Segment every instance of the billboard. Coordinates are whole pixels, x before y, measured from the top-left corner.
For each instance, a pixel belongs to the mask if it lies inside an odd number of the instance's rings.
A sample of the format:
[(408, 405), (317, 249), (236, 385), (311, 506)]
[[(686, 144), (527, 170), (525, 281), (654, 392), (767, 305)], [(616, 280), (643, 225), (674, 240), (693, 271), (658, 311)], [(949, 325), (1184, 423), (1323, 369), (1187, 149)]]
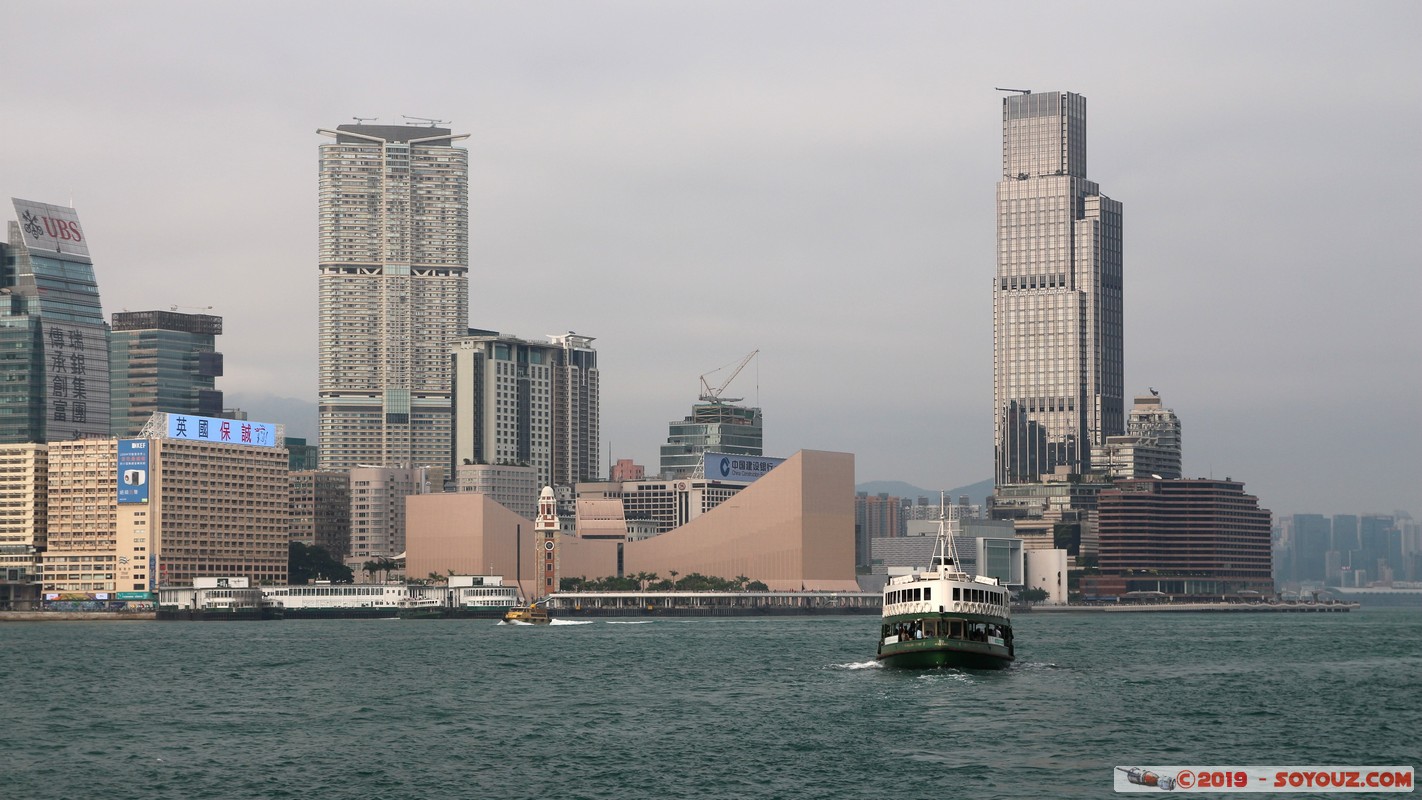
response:
[(117, 503), (122, 504), (145, 504), (149, 502), (149, 488), (148, 484), (149, 468), (149, 442), (145, 439), (123, 439), (118, 441), (117, 462)]
[(708, 451), (703, 454), (704, 459), (703, 464), (704, 476), (709, 480), (754, 481), (784, 461), (780, 458), (728, 454)]
[(168, 413), (167, 418), (166, 438), (184, 440), (275, 448), (279, 447), (276, 424)]
[(90, 258), (87, 242), (74, 209), (45, 203), (12, 198), (25, 245), (29, 250), (52, 254), (61, 254), (68, 258), (88, 262)]

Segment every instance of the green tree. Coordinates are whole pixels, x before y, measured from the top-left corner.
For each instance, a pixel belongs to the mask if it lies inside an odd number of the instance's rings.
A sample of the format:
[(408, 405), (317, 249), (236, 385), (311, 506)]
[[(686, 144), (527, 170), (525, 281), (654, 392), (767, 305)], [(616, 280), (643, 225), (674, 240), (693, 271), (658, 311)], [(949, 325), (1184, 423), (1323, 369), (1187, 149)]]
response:
[(1034, 603), (1047, 600), (1050, 595), (1048, 591), (1039, 587), (1030, 587), (1022, 590), (1020, 596), (1023, 601), (1030, 603)]
[(767, 585), (763, 581), (756, 580), (749, 583), (746, 588), (747, 591), (760, 592), (765, 592), (769, 590)]
[(297, 585), (307, 584), (314, 580), (328, 580), (334, 583), (353, 583), (354, 575), (352, 570), (320, 547), (309, 547), (299, 542), (290, 542), (289, 549), (288, 580), (290, 584)]

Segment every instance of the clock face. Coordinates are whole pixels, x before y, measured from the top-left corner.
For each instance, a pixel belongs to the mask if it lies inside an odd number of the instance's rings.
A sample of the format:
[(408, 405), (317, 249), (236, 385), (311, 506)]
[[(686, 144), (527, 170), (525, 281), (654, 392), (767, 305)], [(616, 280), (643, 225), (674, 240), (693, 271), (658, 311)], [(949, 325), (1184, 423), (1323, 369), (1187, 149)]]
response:
[(555, 546), (554, 542), (550, 540), (544, 542), (544, 549), (551, 552)]

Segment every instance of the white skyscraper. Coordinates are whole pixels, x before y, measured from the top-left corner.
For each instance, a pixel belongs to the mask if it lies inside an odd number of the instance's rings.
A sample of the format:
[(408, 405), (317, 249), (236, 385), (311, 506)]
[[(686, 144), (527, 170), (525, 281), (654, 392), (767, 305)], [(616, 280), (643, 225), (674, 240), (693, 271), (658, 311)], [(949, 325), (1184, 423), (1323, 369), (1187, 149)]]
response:
[(1086, 178), (1086, 99), (1073, 93), (1021, 93), (1003, 99), (1003, 176), (997, 187), (997, 271), (993, 289), (994, 317), (995, 475), (996, 484), (1031, 483), (1063, 466), (1076, 473), (1088, 472), (1092, 449), (1123, 430), (1122, 205), (1101, 194), (1097, 185)]
[(452, 144), (468, 135), (453, 135), (445, 128), (358, 124), (317, 131), (335, 140), (320, 147), (319, 250), (319, 366), (320, 464), (323, 469), (349, 469), (357, 465), (418, 466), (448, 464), (452, 436), (450, 348), (468, 329), (468, 152)]

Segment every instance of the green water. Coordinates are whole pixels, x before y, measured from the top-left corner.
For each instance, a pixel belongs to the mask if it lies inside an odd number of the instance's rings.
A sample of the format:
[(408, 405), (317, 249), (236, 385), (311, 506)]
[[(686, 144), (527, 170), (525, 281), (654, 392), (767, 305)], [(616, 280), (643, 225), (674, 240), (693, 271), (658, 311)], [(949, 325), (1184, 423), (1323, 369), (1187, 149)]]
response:
[(1114, 764), (1420, 764), (1422, 737), (1422, 612), (1406, 608), (1334, 615), (1022, 615), (1016, 620), (1018, 663), (1002, 672), (888, 671), (873, 663), (876, 617), (594, 621), (545, 627), (507, 626), (490, 621), (289, 621), (258, 623), (14, 623), (0, 626), (5, 725), (0, 732), (0, 797), (15, 798), (632, 798), (1109, 797)]

